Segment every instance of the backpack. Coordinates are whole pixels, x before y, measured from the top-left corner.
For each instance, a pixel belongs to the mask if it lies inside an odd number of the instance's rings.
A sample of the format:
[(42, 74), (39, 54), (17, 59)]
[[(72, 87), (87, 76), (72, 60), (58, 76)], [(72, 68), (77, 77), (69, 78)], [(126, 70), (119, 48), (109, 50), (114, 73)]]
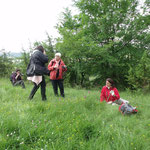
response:
[(10, 81), (12, 82), (13, 81), (13, 77), (15, 73), (16, 72), (12, 72), (12, 74), (10, 76)]
[(34, 52), (31, 56), (30, 61), (27, 67), (26, 74), (28, 77), (31, 77), (35, 75), (39, 75), (40, 76), (45, 75), (49, 75), (50, 73), (51, 72), (47, 69), (48, 68), (44, 66), (44, 67), (41, 66), (35, 63), (34, 56), (33, 58)]
[(16, 73), (15, 72), (12, 72), (11, 76), (10, 74), (10, 80), (12, 84), (13, 86), (14, 84), (14, 82), (13, 78)]
[(120, 106), (119, 107), (119, 111), (124, 115), (128, 115), (133, 114), (138, 112), (138, 110), (136, 109), (137, 108), (130, 105), (128, 103), (124, 103)]

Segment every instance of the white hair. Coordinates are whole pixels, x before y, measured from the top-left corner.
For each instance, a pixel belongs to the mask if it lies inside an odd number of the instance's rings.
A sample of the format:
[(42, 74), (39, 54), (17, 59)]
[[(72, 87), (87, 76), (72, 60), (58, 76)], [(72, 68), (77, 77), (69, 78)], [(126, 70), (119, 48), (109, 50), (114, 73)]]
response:
[(56, 52), (55, 57), (57, 56), (61, 57), (61, 53), (57, 53)]

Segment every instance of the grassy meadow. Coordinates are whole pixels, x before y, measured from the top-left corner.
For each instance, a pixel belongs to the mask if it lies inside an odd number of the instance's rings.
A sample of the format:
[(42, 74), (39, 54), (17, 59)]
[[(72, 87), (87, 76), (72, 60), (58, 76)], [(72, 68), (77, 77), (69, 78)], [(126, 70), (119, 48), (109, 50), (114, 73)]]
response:
[(9, 81), (5, 79), (0, 79), (0, 146), (0, 150), (150, 150), (150, 94), (132, 93), (128, 91), (124, 92), (120, 92), (121, 97), (130, 101), (130, 104), (138, 107), (138, 114), (129, 116), (123, 116), (118, 110), (118, 106), (109, 105), (104, 102), (100, 104), (99, 99), (101, 89), (93, 90), (89, 90), (65, 88), (66, 99), (54, 96), (51, 84), (47, 84), (47, 96), (48, 100), (45, 102), (41, 101), (40, 89), (36, 94), (33, 100), (29, 102), (28, 97), (33, 85), (26, 82), (26, 88), (25, 90), (20, 87), (13, 87)]

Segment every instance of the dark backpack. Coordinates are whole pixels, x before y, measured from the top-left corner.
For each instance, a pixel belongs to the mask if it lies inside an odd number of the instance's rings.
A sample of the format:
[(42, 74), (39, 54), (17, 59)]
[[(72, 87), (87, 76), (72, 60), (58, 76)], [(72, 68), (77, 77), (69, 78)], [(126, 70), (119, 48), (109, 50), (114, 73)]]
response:
[(15, 72), (13, 72), (10, 76), (10, 80), (12, 83), (13, 79), (13, 78), (15, 74)]
[(14, 71), (10, 76), (10, 80), (13, 86), (14, 83), (13, 78), (14, 77), (16, 73)]
[(39, 76), (44, 75), (49, 75), (50, 73), (51, 72), (47, 69), (48, 68), (44, 66), (44, 67), (37, 64), (35, 64), (35, 61), (33, 55), (35, 54), (32, 54), (30, 60), (30, 61), (27, 68), (26, 73), (26, 74), (28, 77), (36, 75), (41, 75)]
[(119, 111), (124, 115), (128, 115), (133, 114), (138, 112), (136, 108), (137, 107), (134, 107), (128, 104), (128, 103), (124, 103), (120, 106), (119, 107)]

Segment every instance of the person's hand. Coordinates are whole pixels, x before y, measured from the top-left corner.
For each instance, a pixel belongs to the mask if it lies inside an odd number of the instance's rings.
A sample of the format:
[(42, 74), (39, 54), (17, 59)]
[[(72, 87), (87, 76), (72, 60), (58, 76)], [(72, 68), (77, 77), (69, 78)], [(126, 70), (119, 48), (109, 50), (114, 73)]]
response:
[(108, 101), (110, 102), (107, 102), (107, 104), (112, 104), (112, 101)]
[(111, 90), (110, 93), (112, 96), (115, 96), (115, 94), (113, 90)]
[(43, 54), (46, 55), (46, 51), (44, 50)]
[(68, 67), (65, 65), (61, 67), (64, 69), (66, 69)]
[(58, 65), (56, 65), (55, 64), (54, 69), (58, 69)]

